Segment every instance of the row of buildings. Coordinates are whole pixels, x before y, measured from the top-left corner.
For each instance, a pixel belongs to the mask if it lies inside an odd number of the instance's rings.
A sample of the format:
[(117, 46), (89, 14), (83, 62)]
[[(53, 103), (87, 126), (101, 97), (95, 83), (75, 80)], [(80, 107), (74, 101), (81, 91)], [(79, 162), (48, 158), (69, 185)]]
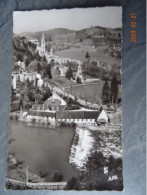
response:
[(17, 63), (16, 61), (18, 68), (18, 70), (17, 71), (13, 71), (11, 75), (12, 77), (12, 85), (13, 89), (17, 89), (17, 84), (20, 82), (26, 82), (28, 79), (30, 82), (33, 81), (33, 84), (38, 87), (41, 87), (43, 84), (43, 79), (42, 79), (40, 74), (33, 72), (27, 72), (25, 68), (25, 63), (20, 61), (18, 61)]
[(34, 104), (27, 114), (26, 119), (28, 122), (32, 122), (34, 120), (37, 122), (49, 122), (55, 124), (56, 122), (60, 122), (73, 123), (71, 122), (78, 123), (86, 123), (95, 124), (100, 122), (107, 123), (108, 123), (108, 117), (106, 112), (103, 108), (102, 106), (97, 110), (84, 109), (72, 110), (65, 110), (65, 108), (67, 105), (67, 104), (59, 95), (54, 92), (52, 96), (45, 101), (44, 104)]
[(27, 113), (26, 117), (26, 121), (29, 122), (33, 122), (31, 121), (35, 120), (35, 122), (50, 122), (51, 124), (55, 124), (58, 122), (71, 123), (82, 124), (84, 123), (89, 124), (104, 123), (108, 123), (109, 120), (107, 115), (105, 111), (104, 111), (102, 107), (100, 107), (99, 110), (95, 111), (96, 110), (76, 110), (70, 111), (72, 110), (67, 111), (63, 110), (64, 111), (54, 111), (36, 110), (31, 110)]

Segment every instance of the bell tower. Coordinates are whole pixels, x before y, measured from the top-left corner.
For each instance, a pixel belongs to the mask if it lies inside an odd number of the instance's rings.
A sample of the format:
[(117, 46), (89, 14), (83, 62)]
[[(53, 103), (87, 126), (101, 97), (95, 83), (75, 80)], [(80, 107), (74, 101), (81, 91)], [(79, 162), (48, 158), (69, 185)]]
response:
[(41, 52), (42, 58), (45, 54), (45, 39), (44, 32), (42, 33), (41, 44)]

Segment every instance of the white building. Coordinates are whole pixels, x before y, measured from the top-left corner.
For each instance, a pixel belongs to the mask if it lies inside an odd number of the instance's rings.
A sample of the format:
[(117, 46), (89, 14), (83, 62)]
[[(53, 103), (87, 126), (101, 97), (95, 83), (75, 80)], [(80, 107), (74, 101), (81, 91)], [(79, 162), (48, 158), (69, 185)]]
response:
[(12, 85), (13, 89), (16, 89), (17, 76), (18, 75), (12, 74)]
[(33, 85), (34, 84), (35, 85), (36, 78), (36, 74), (34, 73), (28, 73), (24, 71), (22, 71), (18, 74), (13, 74), (12, 72), (12, 85), (13, 89), (16, 89), (17, 87), (17, 81), (21, 82), (25, 82), (28, 78), (29, 81), (34, 81)]
[(37, 84), (38, 87), (42, 87), (43, 83), (43, 81), (40, 77), (40, 79), (38, 79)]
[(82, 72), (81, 62), (78, 67), (77, 73), (76, 76), (76, 80), (79, 78), (83, 84), (83, 81), (84, 83)]
[(108, 123), (108, 117), (105, 111), (102, 109), (100, 114), (99, 115), (97, 119), (97, 122), (103, 122), (103, 121), (107, 123)]
[(17, 62), (17, 63), (20, 69), (24, 69), (25, 71), (25, 63), (20, 61)]
[[(99, 110), (95, 111), (96, 110), (87, 110), (83, 111), (79, 110), (67, 111), (60, 109), (62, 110), (55, 109), (51, 111), (47, 109), (38, 110), (34, 108), (34, 109), (28, 112), (28, 117), (26, 118), (32, 119), (32, 118), (44, 120), (54, 122), (60, 122), (71, 123), (73, 122), (77, 124), (83, 124), (96, 125), (96, 121), (97, 123), (102, 122), (99, 120), (103, 120), (104, 123), (108, 123), (107, 118), (104, 113), (103, 111), (104, 111), (102, 107), (100, 107)], [(44, 109), (46, 107), (48, 107), (48, 105), (45, 105), (46, 103), (49, 104), (53, 102), (50, 102), (51, 98), (48, 103), (48, 101), (43, 105)], [(57, 103), (56, 101), (55, 103)]]

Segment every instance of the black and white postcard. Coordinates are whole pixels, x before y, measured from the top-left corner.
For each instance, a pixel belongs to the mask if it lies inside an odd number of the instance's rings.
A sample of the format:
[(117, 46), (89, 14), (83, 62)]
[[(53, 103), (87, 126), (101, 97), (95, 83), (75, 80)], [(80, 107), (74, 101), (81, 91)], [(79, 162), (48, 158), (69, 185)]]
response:
[(25, 190), (29, 189), (36, 190), (95, 190), (99, 191), (106, 190), (112, 190), (123, 191), (122, 162), (122, 108), (121, 104), (122, 100), (121, 96), (122, 90), (121, 80), (122, 72), (121, 66), (122, 52), (122, 7), (96, 7), (94, 8), (82, 8), (34, 11), (17, 11), (13, 12), (13, 63), (11, 85), (12, 85), (9, 126), (6, 189), (19, 190)]

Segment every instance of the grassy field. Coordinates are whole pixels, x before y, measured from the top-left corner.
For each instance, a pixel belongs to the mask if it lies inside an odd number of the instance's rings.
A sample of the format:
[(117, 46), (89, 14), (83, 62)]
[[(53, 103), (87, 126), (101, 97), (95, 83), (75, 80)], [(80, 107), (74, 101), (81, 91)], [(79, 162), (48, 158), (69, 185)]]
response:
[[(65, 77), (61, 77), (57, 76), (59, 77), (54, 78), (54, 82), (58, 87), (62, 89), (62, 88), (66, 89), (64, 90), (69, 93), (82, 99), (84, 99), (91, 102), (96, 103), (100, 102), (100, 98), (102, 93), (102, 88), (104, 84), (104, 81), (102, 80), (97, 81), (94, 83), (81, 84), (77, 84), (77, 83), (73, 81), (68, 81)], [(119, 95), (117, 96), (121, 97), (121, 85), (119, 85)]]
[[(95, 83), (83, 84), (77, 84), (77, 83), (73, 81), (69, 81), (64, 77), (56, 77), (55, 79), (54, 77), (54, 82), (60, 89), (64, 88), (65, 91), (73, 95), (86, 100), (94, 103), (98, 103), (99, 102), (102, 91), (102, 86), (103, 88), (104, 81), (100, 80)], [(71, 87), (72, 85), (72, 89), (71, 91)]]
[(100, 100), (100, 99), (102, 92), (102, 88), (104, 83), (103, 81), (99, 81), (99, 82), (91, 84), (81, 85), (82, 84), (77, 85), (73, 85), (72, 88), (72, 89), (71, 91), (71, 87), (65, 87), (65, 91), (66, 91), (73, 94), (73, 95), (81, 98), (94, 103), (98, 103)]
[(86, 51), (87, 52), (89, 52), (91, 59), (92, 60), (97, 60), (111, 65), (116, 64), (120, 65), (121, 64), (121, 60), (111, 56), (109, 54), (105, 54), (104, 51), (106, 48), (105, 46), (101, 46), (96, 50), (97, 49), (93, 49), (89, 47), (84, 46), (86, 47), (80, 48), (73, 48), (65, 50), (62, 50), (55, 53), (55, 55), (59, 56), (59, 57), (75, 59), (83, 61), (87, 60), (85, 58)]

